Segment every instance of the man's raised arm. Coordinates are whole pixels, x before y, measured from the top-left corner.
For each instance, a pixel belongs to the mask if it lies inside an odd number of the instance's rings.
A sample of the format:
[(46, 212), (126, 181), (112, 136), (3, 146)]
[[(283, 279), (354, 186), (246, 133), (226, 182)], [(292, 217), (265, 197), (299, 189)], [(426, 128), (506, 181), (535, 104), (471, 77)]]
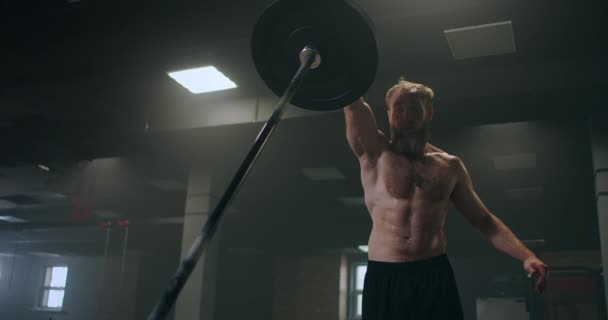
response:
[(370, 160), (376, 159), (380, 154), (385, 143), (386, 139), (382, 132), (378, 130), (375, 117), (369, 105), (361, 98), (350, 105), (344, 108), (346, 127), (346, 134), (348, 142), (352, 150), (359, 159), (364, 158)]

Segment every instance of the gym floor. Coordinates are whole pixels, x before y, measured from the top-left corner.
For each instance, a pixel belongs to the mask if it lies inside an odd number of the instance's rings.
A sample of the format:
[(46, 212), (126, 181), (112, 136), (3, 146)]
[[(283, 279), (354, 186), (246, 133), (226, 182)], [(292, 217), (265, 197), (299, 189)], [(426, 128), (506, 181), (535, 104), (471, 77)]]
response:
[[(14, 3), (0, 1), (1, 49), (0, 78), (0, 320), (146, 319), (202, 226), (218, 202), (279, 99), (262, 81), (251, 57), (252, 29), (271, 0), (213, 1), (157, 1), (39, 0)], [(421, 1), (356, 0), (373, 22), (379, 52), (377, 73), (370, 88), (363, 94), (374, 112), (379, 130), (389, 132), (385, 92), (401, 77), (430, 86), (435, 92), (435, 116), (431, 125), (431, 143), (463, 160), (485, 205), (552, 269), (545, 295), (535, 294), (520, 262), (492, 248), (452, 206), (444, 228), (466, 320), (605, 320), (607, 311), (602, 264), (608, 262), (608, 116), (603, 103), (607, 29), (601, 24), (607, 18), (600, 1), (450, 0)], [(290, 105), (222, 219), (221, 223), (167, 319), (247, 320), (361, 320), (362, 278), (366, 270), (368, 238), (372, 223), (363, 199), (359, 163), (347, 144), (343, 110), (313, 111)], [(172, 72), (212, 65), (237, 87), (199, 94), (177, 82)], [(204, 84), (220, 80), (196, 80)]]

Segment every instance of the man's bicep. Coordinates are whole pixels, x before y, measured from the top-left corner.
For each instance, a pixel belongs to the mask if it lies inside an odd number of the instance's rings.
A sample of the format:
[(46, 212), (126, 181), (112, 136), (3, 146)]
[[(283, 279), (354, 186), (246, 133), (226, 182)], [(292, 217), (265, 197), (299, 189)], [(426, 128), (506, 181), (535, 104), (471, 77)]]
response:
[(383, 141), (385, 138), (383, 134), (378, 130), (374, 115), (370, 107), (361, 100), (360, 100), (344, 108), (346, 127), (346, 134), (349, 145), (355, 154), (359, 157), (366, 155), (373, 155), (378, 153), (381, 149)]
[(458, 178), (452, 193), (451, 198), (452, 202), (458, 211), (475, 227), (479, 229), (484, 229), (488, 222), (491, 221), (491, 214), (475, 191), (473, 185), (472, 180), (462, 161), (458, 160), (457, 174)]

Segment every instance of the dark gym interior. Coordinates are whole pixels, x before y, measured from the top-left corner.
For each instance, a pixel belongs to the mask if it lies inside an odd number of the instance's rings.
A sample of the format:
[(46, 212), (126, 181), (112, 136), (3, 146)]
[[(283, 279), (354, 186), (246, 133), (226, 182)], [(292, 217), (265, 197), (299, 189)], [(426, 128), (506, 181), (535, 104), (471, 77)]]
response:
[[(251, 57), (251, 34), (257, 19), (272, 1), (197, 1), (1, 0), (0, 5), (0, 241), (0, 320), (146, 319), (187, 251), (279, 100), (260, 79)], [(455, 273), (466, 320), (607, 320), (602, 264), (608, 260), (608, 116), (604, 102), (608, 29), (603, 25), (608, 16), (601, 1), (356, 0), (373, 21), (379, 54), (377, 76), (364, 96), (373, 109), (380, 131), (389, 130), (385, 92), (401, 77), (433, 87), (436, 95), (430, 142), (465, 161), (480, 199), (551, 269), (545, 294), (535, 293), (520, 262), (494, 249), (452, 206), (446, 221), (447, 251)], [(361, 320), (361, 279), (367, 259), (365, 251), (372, 223), (364, 202), (359, 163), (347, 144), (343, 110), (311, 111), (290, 105), (225, 214), (218, 228), (167, 319), (247, 320)], [(213, 65), (239, 87), (195, 95), (168, 76), (168, 72)]]

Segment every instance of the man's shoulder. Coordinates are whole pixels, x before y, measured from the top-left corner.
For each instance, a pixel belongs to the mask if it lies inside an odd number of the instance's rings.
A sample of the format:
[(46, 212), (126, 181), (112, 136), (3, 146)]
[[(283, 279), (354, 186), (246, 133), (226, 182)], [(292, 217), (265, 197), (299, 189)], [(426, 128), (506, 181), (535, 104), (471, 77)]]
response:
[(430, 148), (430, 152), (428, 155), (432, 156), (435, 159), (449, 167), (455, 170), (463, 165), (461, 159), (457, 156), (449, 153), (436, 147), (431, 145)]
[(457, 159), (457, 157), (451, 154), (446, 151), (441, 149), (436, 146), (429, 143), (427, 146), (428, 146), (428, 154), (440, 158), (444, 160), (453, 160)]

